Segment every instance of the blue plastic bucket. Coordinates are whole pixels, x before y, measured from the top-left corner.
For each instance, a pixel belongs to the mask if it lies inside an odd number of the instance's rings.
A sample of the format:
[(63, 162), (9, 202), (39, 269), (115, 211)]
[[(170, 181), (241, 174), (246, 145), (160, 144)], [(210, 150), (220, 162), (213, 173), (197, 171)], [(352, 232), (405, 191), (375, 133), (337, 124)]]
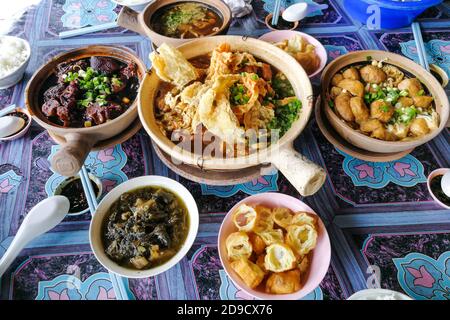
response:
[(394, 29), (409, 26), (417, 16), (430, 7), (437, 5), (443, 2), (443, 0), (411, 0), (404, 2), (400, 1), (386, 0), (344, 0), (344, 4), (346, 11), (355, 19), (364, 24), (370, 23), (370, 27), (376, 28), (373, 22), (374, 9), (368, 13), (368, 6), (377, 5), (380, 9), (380, 27), (383, 29)]

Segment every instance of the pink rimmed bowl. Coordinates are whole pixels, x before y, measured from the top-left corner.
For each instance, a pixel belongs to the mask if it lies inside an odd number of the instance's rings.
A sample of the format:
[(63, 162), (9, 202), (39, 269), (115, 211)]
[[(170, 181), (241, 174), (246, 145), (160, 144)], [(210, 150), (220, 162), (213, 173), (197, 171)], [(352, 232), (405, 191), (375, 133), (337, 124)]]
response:
[(251, 196), (240, 201), (228, 212), (223, 221), (219, 231), (218, 238), (219, 256), (222, 264), (228, 276), (237, 287), (252, 297), (263, 300), (297, 300), (302, 298), (318, 287), (327, 273), (330, 264), (331, 256), (331, 247), (328, 233), (322, 220), (318, 216), (318, 234), (317, 245), (309, 255), (310, 263), (305, 279), (302, 279), (302, 287), (300, 290), (290, 294), (271, 294), (248, 287), (234, 271), (231, 267), (227, 255), (225, 242), (229, 234), (238, 231), (232, 220), (232, 216), (234, 212), (241, 204), (254, 205), (262, 205), (270, 208), (283, 207), (287, 208), (295, 212), (300, 211), (316, 214), (310, 207), (300, 200), (291, 196), (279, 193), (263, 193)]

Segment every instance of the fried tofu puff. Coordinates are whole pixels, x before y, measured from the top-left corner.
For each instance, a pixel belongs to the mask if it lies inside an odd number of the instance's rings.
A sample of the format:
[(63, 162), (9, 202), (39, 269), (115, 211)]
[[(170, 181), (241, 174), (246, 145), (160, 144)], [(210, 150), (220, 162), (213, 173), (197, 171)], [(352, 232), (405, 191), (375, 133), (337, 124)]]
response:
[(274, 243), (266, 248), (265, 264), (265, 268), (270, 271), (275, 272), (281, 272), (293, 269), (296, 264), (296, 258), (292, 249), (287, 245), (283, 243)]
[(416, 78), (407, 78), (409, 79), (405, 79), (398, 84), (398, 89), (401, 90), (407, 90), (410, 96), (412, 97), (417, 96), (419, 92), (423, 89), (421, 84), (419, 80)]
[(245, 284), (251, 288), (255, 288), (263, 281), (265, 274), (261, 268), (257, 265), (247, 259), (240, 259), (234, 261), (230, 263), (231, 268), (234, 270), (245, 283)]
[(228, 258), (232, 260), (238, 260), (244, 258), (249, 259), (252, 254), (253, 250), (252, 245), (250, 242), (249, 237), (245, 232), (239, 231), (230, 234), (226, 240), (226, 246)]
[(334, 102), (337, 113), (345, 120), (350, 122), (354, 121), (354, 116), (350, 107), (350, 104), (351, 94), (342, 92), (341, 94), (337, 96)]
[(248, 233), (250, 242), (252, 245), (253, 250), (257, 255), (261, 255), (265, 250), (266, 246), (266, 244), (262, 238), (258, 235), (254, 233)]
[(410, 127), (410, 131), (415, 137), (419, 137), (429, 133), (430, 132), (430, 128), (429, 130), (426, 120), (422, 118), (415, 118), (411, 123)]
[(413, 105), (414, 103), (413, 99), (408, 97), (400, 97), (397, 101), (397, 103), (400, 103), (402, 107), (409, 107)]
[(301, 279), (300, 270), (296, 269), (297, 270), (293, 270), (280, 273), (272, 273), (268, 278), (266, 282), (266, 286), (265, 291), (272, 294), (289, 294), (297, 291), (301, 289)]
[(370, 114), (371, 118), (374, 118), (386, 123), (390, 120), (393, 115), (395, 111), (395, 109), (390, 103), (383, 100), (384, 99), (380, 99), (372, 102), (370, 106)]
[(339, 82), (337, 86), (349, 92), (354, 96), (364, 97), (364, 87), (363, 83), (357, 80), (348, 79), (344, 79)]
[(360, 75), (358, 69), (355, 68), (355, 67), (351, 67), (347, 69), (342, 73), (342, 74), (345, 79), (358, 80), (360, 80)]
[(425, 109), (430, 107), (434, 99), (430, 96), (414, 96), (413, 99), (414, 104), (416, 107), (420, 107)]
[(342, 74), (340, 73), (338, 73), (334, 75), (331, 81), (332, 85), (334, 86), (338, 86), (339, 82), (343, 80), (344, 78)]
[(377, 129), (384, 126), (383, 125), (378, 119), (370, 119), (366, 121), (365, 121), (360, 124), (360, 129), (361, 131), (366, 133), (370, 133)]
[(339, 87), (335, 86), (333, 86), (330, 91), (330, 96), (333, 100), (339, 95), (342, 93), (343, 89)]
[(305, 255), (309, 253), (316, 246), (317, 240), (318, 235), (316, 229), (312, 226), (308, 224), (298, 226), (294, 225), (287, 227), (286, 242), (298, 255)]
[(376, 66), (371, 65), (367, 65), (360, 69), (360, 73), (363, 80), (367, 83), (375, 84), (379, 84), (385, 81), (386, 81), (387, 76), (385, 72), (380, 68)]
[(363, 99), (360, 97), (352, 97), (350, 100), (350, 107), (353, 114), (355, 118), (356, 123), (360, 124), (360, 123), (369, 119), (369, 111), (365, 104)]

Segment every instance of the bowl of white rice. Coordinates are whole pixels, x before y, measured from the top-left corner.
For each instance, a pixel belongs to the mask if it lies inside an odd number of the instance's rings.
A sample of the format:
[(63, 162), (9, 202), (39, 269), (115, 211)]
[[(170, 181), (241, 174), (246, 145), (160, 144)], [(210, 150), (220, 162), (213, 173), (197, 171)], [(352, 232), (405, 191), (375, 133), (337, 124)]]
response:
[(18, 83), (23, 77), (26, 68), (30, 59), (30, 54), (31, 52), (29, 43), (25, 40), (14, 36), (0, 36), (0, 89), (8, 88)]

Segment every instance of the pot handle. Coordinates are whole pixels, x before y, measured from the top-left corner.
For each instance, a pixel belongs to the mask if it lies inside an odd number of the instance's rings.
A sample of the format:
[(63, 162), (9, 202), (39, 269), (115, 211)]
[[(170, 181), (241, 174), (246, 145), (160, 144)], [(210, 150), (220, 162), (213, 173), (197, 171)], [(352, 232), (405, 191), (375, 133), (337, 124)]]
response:
[(70, 177), (76, 175), (80, 171), (83, 164), (93, 145), (93, 142), (91, 142), (85, 138), (78, 134), (69, 134), (65, 136), (66, 142), (61, 148), (61, 149), (54, 154), (51, 161), (51, 165), (52, 169), (61, 175)]
[(139, 13), (135, 11), (128, 7), (124, 6), (121, 10), (118, 16), (117, 20), (117, 24), (122, 27), (138, 33), (145, 36), (146, 35), (145, 31), (140, 24), (138, 17)]
[[(441, 78), (441, 84), (444, 89), (448, 84), (449, 82), (449, 78), (445, 70), (444, 70), (437, 65), (435, 64), (430, 64), (430, 70), (431, 70), (438, 74)], [(447, 129), (448, 128), (450, 128), (450, 116), (446, 124)]]
[(280, 148), (276, 154), (272, 157), (271, 161), (283, 174), (302, 196), (307, 196), (312, 195), (320, 189), (324, 183), (326, 178), (326, 174), (324, 169), (302, 155), (295, 150), (292, 144), (281, 148)]

